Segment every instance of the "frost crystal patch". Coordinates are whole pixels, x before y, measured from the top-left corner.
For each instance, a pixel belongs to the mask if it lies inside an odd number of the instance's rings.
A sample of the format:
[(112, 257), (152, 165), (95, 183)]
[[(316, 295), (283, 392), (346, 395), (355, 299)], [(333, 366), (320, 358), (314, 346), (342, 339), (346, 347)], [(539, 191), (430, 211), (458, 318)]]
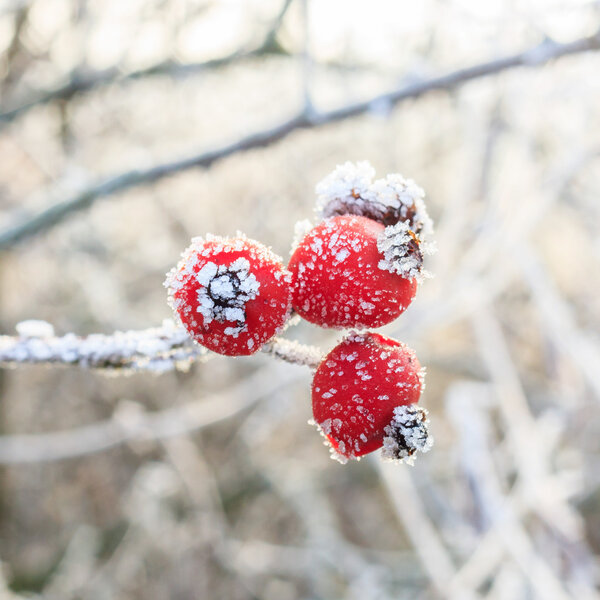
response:
[(384, 430), (385, 435), (383, 443), (382, 458), (391, 461), (405, 461), (409, 464), (414, 463), (414, 456), (417, 451), (425, 452), (429, 451), (433, 444), (433, 439), (429, 432), (428, 426), (429, 422), (427, 410), (412, 404), (411, 405), (399, 406), (394, 409), (394, 416), (391, 422)]
[(196, 274), (196, 279), (200, 286), (198, 290), (198, 306), (197, 310), (203, 317), (206, 325), (215, 320), (222, 323), (226, 321), (236, 322), (236, 326), (227, 328), (226, 333), (235, 336), (243, 330), (245, 323), (245, 306), (248, 301), (257, 297), (260, 285), (255, 276), (250, 271), (250, 262), (244, 258), (239, 258), (228, 266), (209, 262)]
[(316, 186), (318, 215), (323, 218), (339, 215), (354, 215), (367, 217), (388, 226), (406, 222), (422, 243), (433, 234), (433, 224), (427, 213), (424, 201), (425, 193), (413, 180), (404, 178), (401, 174), (390, 174), (384, 178), (373, 181), (375, 171), (368, 161), (355, 163), (347, 162), (338, 167)]
[(422, 272), (423, 256), (418, 241), (415, 235), (410, 229), (407, 223), (400, 222), (393, 226), (386, 227), (384, 231), (380, 234), (377, 240), (377, 247), (383, 258), (378, 265), (379, 268), (402, 276), (408, 279), (417, 278), (419, 281), (423, 276)]

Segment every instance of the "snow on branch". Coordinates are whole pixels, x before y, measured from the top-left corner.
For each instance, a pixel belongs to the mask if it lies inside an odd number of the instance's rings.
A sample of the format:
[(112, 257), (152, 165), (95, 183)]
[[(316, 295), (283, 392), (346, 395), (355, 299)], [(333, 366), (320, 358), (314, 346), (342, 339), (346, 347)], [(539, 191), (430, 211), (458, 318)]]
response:
[(179, 159), (115, 175), (90, 186), (71, 197), (62, 200), (37, 214), (16, 222), (0, 233), (0, 250), (9, 248), (17, 242), (53, 227), (74, 212), (88, 207), (99, 199), (135, 187), (149, 184), (179, 172), (198, 167), (207, 167), (224, 158), (241, 152), (270, 145), (288, 136), (296, 130), (314, 128), (348, 119), (366, 113), (378, 110), (382, 106), (391, 107), (407, 100), (417, 98), (432, 91), (451, 90), (470, 81), (494, 75), (513, 68), (522, 67), (536, 67), (562, 57), (600, 49), (600, 30), (593, 35), (567, 43), (559, 43), (548, 40), (526, 51), (481, 63), (436, 77), (402, 86), (397, 89), (360, 102), (348, 104), (330, 111), (321, 112), (305, 110), (272, 127), (256, 132), (224, 146)]
[[(11, 367), (22, 364), (67, 365), (125, 373), (144, 371), (159, 373), (174, 370), (187, 370), (193, 362), (204, 361), (216, 355), (193, 342), (184, 329), (175, 325), (172, 320), (165, 320), (160, 327), (136, 331), (116, 332), (110, 335), (98, 334), (79, 336), (72, 333), (57, 337), (51, 325), (43, 321), (26, 321), (17, 325), (17, 336), (0, 336), (0, 367)], [(319, 349), (276, 337), (265, 345), (262, 351), (288, 363), (316, 368), (321, 358)]]

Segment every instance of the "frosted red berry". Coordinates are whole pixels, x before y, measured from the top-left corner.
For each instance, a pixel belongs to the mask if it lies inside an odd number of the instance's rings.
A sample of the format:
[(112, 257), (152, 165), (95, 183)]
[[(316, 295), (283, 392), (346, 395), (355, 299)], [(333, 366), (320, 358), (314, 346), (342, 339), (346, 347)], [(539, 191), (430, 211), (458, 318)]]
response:
[(209, 236), (205, 239), (195, 238), (183, 254), (179, 263), (167, 276), (165, 284), (169, 291), (169, 301), (179, 319), (192, 338), (202, 345), (215, 352), (226, 355), (248, 355), (257, 351), (282, 328), (288, 317), (291, 309), (291, 277), (279, 258), (261, 243), (242, 236), (231, 238)]
[(417, 281), (421, 275), (423, 257), (418, 239), (405, 222), (388, 227), (366, 217), (345, 215), (326, 219), (307, 233), (292, 254), (288, 267), (293, 277), (293, 308), (305, 319), (322, 327), (355, 328), (378, 327), (394, 321), (409, 305), (417, 292)]
[(315, 373), (312, 389), (312, 404), (314, 421), (331, 445), (333, 456), (343, 461), (358, 458), (384, 446), (385, 458), (410, 459), (416, 450), (428, 450), (432, 440), (427, 433), (427, 412), (416, 406), (423, 387), (423, 372), (414, 351), (400, 342), (378, 334), (369, 332), (364, 334), (351, 333), (325, 357)]

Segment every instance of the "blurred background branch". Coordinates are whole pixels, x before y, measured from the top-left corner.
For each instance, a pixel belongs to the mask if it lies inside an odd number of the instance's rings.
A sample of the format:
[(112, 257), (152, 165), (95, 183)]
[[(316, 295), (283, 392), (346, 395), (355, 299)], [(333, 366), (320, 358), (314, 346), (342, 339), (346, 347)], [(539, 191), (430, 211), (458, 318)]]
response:
[[(100, 72), (88, 73), (73, 72), (68, 77), (68, 82), (60, 87), (40, 93), (35, 99), (24, 99), (19, 106), (0, 112), (0, 126), (12, 121), (34, 107), (56, 101), (70, 100), (75, 95), (115, 83), (125, 83), (129, 81), (147, 77), (164, 76), (179, 78), (230, 65), (232, 63), (271, 54), (285, 54), (285, 50), (277, 43), (277, 35), (283, 20), (293, 0), (285, 0), (281, 9), (260, 45), (252, 49), (239, 49), (223, 57), (200, 62), (183, 64), (172, 60), (167, 60), (145, 68), (127, 72), (115, 67)], [(8, 60), (15, 52), (15, 46), (19, 37), (19, 31), (25, 21), (27, 13), (27, 6), (23, 6), (18, 10), (17, 24), (13, 38), (13, 42), (7, 52)]]
[(256, 132), (224, 146), (176, 160), (115, 175), (53, 205), (40, 213), (10, 226), (0, 233), (0, 250), (6, 249), (18, 242), (53, 227), (74, 212), (87, 208), (97, 200), (137, 186), (146, 185), (184, 170), (200, 167), (208, 167), (220, 160), (237, 153), (267, 146), (281, 140), (296, 130), (318, 127), (338, 122), (385, 106), (387, 110), (401, 102), (418, 97), (433, 91), (450, 90), (472, 80), (497, 74), (503, 71), (517, 67), (536, 67), (561, 57), (600, 49), (600, 31), (593, 35), (563, 44), (548, 40), (526, 51), (475, 65), (424, 81), (401, 86), (396, 90), (375, 96), (365, 101), (346, 105), (330, 111), (316, 112), (311, 103), (306, 105), (298, 114), (268, 129)]

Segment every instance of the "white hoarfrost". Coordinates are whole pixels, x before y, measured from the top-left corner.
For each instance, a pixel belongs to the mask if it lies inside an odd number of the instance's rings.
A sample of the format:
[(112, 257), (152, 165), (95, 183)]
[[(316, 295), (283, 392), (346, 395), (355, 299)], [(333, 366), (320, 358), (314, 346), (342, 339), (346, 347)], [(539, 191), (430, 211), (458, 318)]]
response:
[(394, 409), (394, 415), (391, 422), (384, 430), (385, 435), (383, 443), (382, 456), (383, 460), (405, 462), (412, 465), (417, 451), (428, 452), (433, 444), (433, 439), (428, 430), (429, 420), (427, 410), (412, 404), (404, 406), (399, 406)]
[(381, 205), (387, 210), (399, 211), (401, 222), (409, 222), (413, 231), (421, 241), (427, 240), (433, 233), (433, 223), (427, 212), (424, 201), (425, 193), (412, 179), (405, 179), (401, 174), (389, 174), (385, 178), (375, 181), (370, 188), (370, 194), (373, 202)]
[[(0, 335), (0, 367), (12, 367), (22, 363), (49, 365), (69, 365), (127, 374), (142, 371), (160, 373), (173, 370), (187, 370), (193, 362), (202, 361), (217, 355), (193, 342), (184, 328), (177, 325), (169, 318), (159, 327), (136, 331), (115, 332), (109, 335), (93, 334), (84, 337), (71, 333), (61, 336), (48, 336), (50, 324), (40, 328), (34, 337), (23, 323), (17, 324), (18, 336)], [(320, 364), (322, 357), (318, 348), (275, 337), (262, 347), (262, 351), (288, 363), (307, 366), (314, 369)]]
[(16, 330), (19, 336), (26, 338), (48, 338), (54, 336), (54, 327), (48, 322), (41, 320), (26, 320), (16, 324)]
[(423, 254), (415, 236), (406, 222), (400, 222), (395, 225), (386, 227), (377, 240), (377, 247), (382, 256), (378, 264), (379, 268), (399, 275), (408, 279), (416, 278), (419, 282), (429, 274), (422, 269), (423, 261)]
[(198, 303), (197, 311), (203, 316), (205, 325), (215, 320), (219, 322), (231, 321), (236, 323), (236, 327), (229, 327), (225, 329), (225, 334), (236, 336), (243, 330), (245, 323), (245, 306), (248, 301), (256, 298), (259, 292), (260, 284), (250, 270), (250, 262), (244, 258), (239, 258), (229, 265), (218, 265), (212, 262), (206, 263), (196, 275), (196, 279), (200, 286), (198, 290)]
[(413, 180), (404, 178), (401, 174), (390, 174), (383, 178), (374, 181), (375, 169), (366, 161), (356, 163), (347, 162), (339, 166), (316, 186), (317, 202), (316, 206), (317, 214), (321, 219), (337, 215), (349, 214), (366, 216), (387, 225), (403, 222), (407, 222), (421, 243), (433, 234), (433, 224), (427, 213), (424, 201), (425, 193)]
[(184, 329), (176, 326), (171, 320), (165, 320), (161, 327), (138, 331), (116, 332), (110, 335), (94, 334), (83, 337), (71, 333), (55, 338), (51, 324), (31, 326), (31, 321), (20, 322), (17, 326), (18, 337), (0, 336), (0, 365), (7, 366), (25, 363), (77, 365), (83, 367), (129, 372), (142, 370), (160, 372), (176, 369), (186, 369), (192, 361), (206, 357), (208, 351), (194, 345)]
[(365, 200), (376, 172), (367, 160), (355, 163), (347, 162), (339, 166), (316, 186), (317, 202), (317, 211), (323, 217), (341, 213), (331, 212), (337, 205), (344, 206), (351, 206)]
[[(331, 432), (332, 422), (330, 418), (321, 423), (318, 423), (312, 419), (309, 419), (308, 424), (316, 427), (318, 432), (324, 439), (324, 445), (328, 447), (330, 454), (330, 458), (342, 464), (347, 464), (349, 459), (349, 458), (336, 450), (332, 445), (331, 440), (327, 437)], [(340, 449), (345, 451), (345, 446), (343, 442), (340, 442)], [(361, 457), (354, 457), (352, 454), (351, 458), (359, 461)]]

